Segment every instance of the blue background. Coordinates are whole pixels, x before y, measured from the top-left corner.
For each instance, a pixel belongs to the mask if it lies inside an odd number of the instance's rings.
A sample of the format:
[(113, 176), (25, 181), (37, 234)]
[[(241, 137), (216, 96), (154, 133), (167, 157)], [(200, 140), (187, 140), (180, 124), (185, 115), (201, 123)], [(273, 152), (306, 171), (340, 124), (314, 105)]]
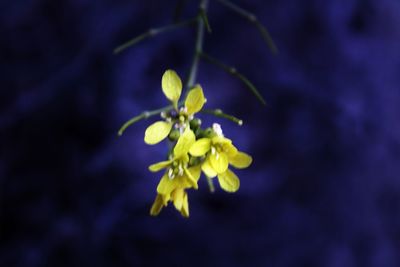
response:
[[(395, 0), (328, 0), (234, 1), (247, 9), (252, 10), (269, 29), (280, 51), (278, 55), (272, 56), (255, 27), (214, 1), (210, 1), (209, 18), (213, 33), (206, 35), (205, 51), (228, 64), (234, 65), (260, 89), (270, 106), (264, 108), (238, 80), (206, 62), (201, 62), (198, 79), (208, 99), (207, 108), (220, 108), (244, 120), (243, 127), (202, 114), (205, 123), (220, 121), (226, 135), (233, 139), (238, 148), (252, 155), (255, 161), (249, 169), (237, 171), (242, 187), (236, 194), (228, 194), (219, 189), (211, 195), (204, 180), (200, 184), (200, 190), (189, 192), (191, 219), (184, 219), (170, 206), (155, 219), (148, 215), (160, 174), (147, 171), (147, 165), (164, 159), (166, 146), (146, 146), (143, 141), (144, 129), (156, 118), (136, 123), (119, 139), (115, 134), (123, 122), (144, 110), (157, 108), (167, 104), (160, 90), (161, 75), (168, 68), (173, 68), (184, 78), (191, 64), (195, 36), (193, 28), (182, 29), (147, 40), (117, 56), (111, 53), (116, 46), (154, 26), (161, 26), (171, 22), (175, 1), (15, 0), (0, 3), (0, 171), (0, 266), (190, 266), (353, 267), (400, 267), (400, 2)], [(196, 13), (197, 1), (191, 0), (182, 17), (189, 17)]]

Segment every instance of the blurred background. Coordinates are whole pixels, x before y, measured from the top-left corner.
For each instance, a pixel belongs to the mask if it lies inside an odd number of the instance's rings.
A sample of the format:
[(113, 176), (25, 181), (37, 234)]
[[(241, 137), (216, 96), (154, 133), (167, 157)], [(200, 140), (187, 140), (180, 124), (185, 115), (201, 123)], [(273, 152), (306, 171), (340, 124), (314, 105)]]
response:
[[(155, 118), (140, 122), (129, 128), (121, 138), (116, 137), (117, 130), (125, 121), (145, 110), (158, 108), (167, 104), (160, 87), (161, 74), (169, 67), (186, 77), (191, 63), (195, 38), (195, 27), (189, 27), (148, 39), (118, 55), (111, 53), (115, 47), (150, 28), (171, 23), (176, 1), (146, 0), (99, 1), (87, 0), (2, 0), (0, 7), (0, 266), (169, 266), (374, 267), (400, 267), (400, 2), (396, 0), (279, 0), (231, 0), (254, 13), (269, 30), (279, 49), (277, 56), (271, 54), (255, 27), (214, 0), (209, 1), (209, 19), (213, 32), (205, 37), (205, 51), (242, 72), (259, 88), (269, 105), (263, 107), (240, 81), (207, 62), (201, 62), (197, 81), (202, 84), (208, 101), (207, 108), (220, 108), (244, 120), (243, 126), (205, 115), (200, 115), (206, 124), (218, 121), (237, 147), (253, 156), (254, 162), (250, 168), (236, 171), (241, 180), (241, 188), (235, 195), (224, 192), (217, 187), (217, 193), (209, 194), (206, 182), (200, 182), (200, 190), (189, 192), (191, 219), (184, 219), (171, 205), (155, 218), (148, 216), (161, 173), (151, 174), (146, 166), (164, 159), (166, 145), (148, 146), (143, 143), (144, 130)], [(189, 18), (196, 13), (198, 1), (189, 0), (181, 18)]]

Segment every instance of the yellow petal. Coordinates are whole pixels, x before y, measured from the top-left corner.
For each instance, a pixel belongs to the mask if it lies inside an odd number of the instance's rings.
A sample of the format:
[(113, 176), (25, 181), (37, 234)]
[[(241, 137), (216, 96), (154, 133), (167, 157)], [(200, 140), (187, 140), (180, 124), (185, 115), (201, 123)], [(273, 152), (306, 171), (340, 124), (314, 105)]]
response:
[(205, 155), (210, 149), (211, 147), (211, 140), (208, 138), (202, 138), (198, 140), (190, 147), (189, 153), (193, 156), (197, 157)]
[(175, 71), (171, 70), (168, 70), (163, 74), (162, 79), (162, 89), (166, 97), (176, 105), (180, 97), (182, 90), (182, 84), (181, 80)]
[(168, 205), (168, 201), (169, 203), (171, 196), (170, 198), (170, 194), (166, 195), (159, 195), (162, 196), (163, 203), (165, 207)]
[(189, 210), (188, 197), (187, 192), (184, 192), (184, 196), (182, 206), (181, 212), (182, 216), (187, 217), (185, 218), (189, 217)]
[(222, 189), (228, 192), (235, 192), (239, 189), (240, 185), (240, 181), (238, 177), (231, 171), (228, 168), (225, 172), (218, 175), (218, 180), (220, 185)]
[(175, 207), (179, 212), (182, 208), (184, 195), (184, 189), (180, 188), (177, 188), (177, 189), (173, 191), (171, 196)]
[(227, 155), (225, 153), (221, 152), (215, 152), (214, 154), (210, 154), (209, 158), (212, 168), (219, 174), (225, 172), (227, 169), (229, 164)]
[(146, 130), (144, 139), (145, 143), (152, 145), (160, 142), (167, 137), (171, 130), (172, 126), (172, 124), (167, 122), (162, 121), (158, 121), (149, 126)]
[(229, 142), (227, 143), (222, 144), (222, 149), (229, 158), (232, 157), (234, 157), (238, 152), (237, 148), (231, 143)]
[(160, 212), (163, 206), (163, 199), (161, 195), (159, 194), (157, 194), (156, 198), (151, 208), (150, 213), (151, 216), (157, 216)]
[(207, 157), (205, 161), (203, 163), (201, 167), (202, 170), (207, 177), (212, 178), (218, 175), (217, 174), (217, 173), (212, 167), (209, 160), (209, 157)]
[(157, 172), (165, 168), (171, 164), (173, 162), (170, 160), (166, 161), (164, 161), (153, 164), (149, 166), (149, 170), (152, 172)]
[(174, 156), (175, 158), (179, 158), (187, 154), (191, 146), (194, 144), (195, 140), (195, 136), (193, 132), (190, 128), (191, 127), (187, 126), (183, 134), (180, 136), (174, 149)]
[(169, 179), (167, 172), (161, 179), (157, 187), (157, 192), (160, 194), (166, 195), (170, 195), (172, 191), (176, 189), (179, 185), (179, 182), (177, 178), (176, 180), (176, 176), (174, 179)]
[(189, 168), (188, 169), (188, 170), (191, 174), (193, 178), (196, 182), (199, 180), (201, 173), (201, 168), (200, 163), (199, 165), (193, 166)]
[(186, 174), (188, 181), (193, 188), (197, 190), (198, 189), (197, 180), (195, 180), (195, 179), (192, 175), (190, 171), (186, 168), (184, 168), (184, 173)]
[(218, 144), (222, 145), (227, 144), (231, 144), (232, 142), (231, 140), (222, 136), (214, 136), (212, 139), (212, 144)]
[(234, 167), (239, 169), (246, 168), (252, 163), (252, 157), (249, 155), (243, 152), (237, 152), (233, 157), (229, 157), (229, 163)]
[(185, 101), (185, 106), (187, 109), (187, 113), (191, 115), (201, 110), (206, 100), (205, 100), (204, 96), (203, 91), (200, 85), (196, 85), (195, 88), (191, 89), (189, 92)]

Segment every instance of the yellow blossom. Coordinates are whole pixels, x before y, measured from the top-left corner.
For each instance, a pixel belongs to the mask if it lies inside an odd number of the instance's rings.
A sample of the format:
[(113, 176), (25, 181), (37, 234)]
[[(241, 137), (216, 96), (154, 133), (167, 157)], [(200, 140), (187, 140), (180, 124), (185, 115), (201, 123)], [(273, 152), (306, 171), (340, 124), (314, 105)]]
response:
[(238, 169), (246, 168), (251, 164), (252, 160), (251, 156), (238, 150), (232, 143), (230, 139), (224, 137), (219, 125), (215, 124), (213, 126), (215, 134), (210, 137), (200, 138), (190, 147), (189, 152), (194, 157), (205, 157), (201, 167), (206, 176), (212, 178), (217, 176), (221, 188), (228, 192), (234, 192), (238, 190), (240, 186), (240, 182), (237, 176), (232, 171), (228, 169), (229, 164)]
[(146, 129), (144, 139), (145, 143), (152, 145), (160, 142), (168, 136), (174, 125), (178, 128), (182, 129), (187, 124), (187, 120), (191, 120), (194, 114), (201, 110), (206, 100), (204, 97), (203, 91), (200, 85), (197, 85), (189, 91), (185, 100), (184, 106), (178, 111), (178, 104), (182, 90), (182, 83), (180, 78), (174, 70), (168, 70), (163, 74), (161, 83), (163, 92), (168, 100), (170, 100), (174, 108), (178, 113), (178, 122), (174, 121), (171, 118), (167, 118), (166, 121), (158, 121), (152, 124)]
[(189, 157), (188, 153), (189, 149), (195, 142), (195, 136), (190, 127), (186, 127), (185, 131), (179, 138), (173, 150), (172, 158), (169, 160), (156, 163), (149, 166), (149, 171), (156, 172), (166, 168), (166, 170), (157, 187), (157, 196), (151, 209), (150, 214), (154, 216), (160, 212), (163, 206), (167, 206), (168, 202), (172, 201), (175, 207), (183, 216), (188, 217), (189, 215), (188, 202), (188, 197), (185, 189), (193, 188), (197, 190), (198, 186), (197, 183), (200, 177), (201, 170), (200, 165), (194, 166), (189, 166)]

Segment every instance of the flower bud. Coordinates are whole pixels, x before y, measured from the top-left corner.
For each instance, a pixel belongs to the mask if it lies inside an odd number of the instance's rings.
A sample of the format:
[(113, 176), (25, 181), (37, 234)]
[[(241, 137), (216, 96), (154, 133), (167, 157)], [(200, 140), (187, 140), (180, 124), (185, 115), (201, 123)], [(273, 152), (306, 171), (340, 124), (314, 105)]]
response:
[(173, 141), (177, 141), (179, 139), (180, 135), (180, 131), (177, 129), (173, 129), (169, 134), (168, 136), (169, 140)]
[(195, 131), (199, 128), (201, 124), (201, 120), (197, 118), (195, 118), (191, 120), (190, 123), (190, 128), (194, 131)]

